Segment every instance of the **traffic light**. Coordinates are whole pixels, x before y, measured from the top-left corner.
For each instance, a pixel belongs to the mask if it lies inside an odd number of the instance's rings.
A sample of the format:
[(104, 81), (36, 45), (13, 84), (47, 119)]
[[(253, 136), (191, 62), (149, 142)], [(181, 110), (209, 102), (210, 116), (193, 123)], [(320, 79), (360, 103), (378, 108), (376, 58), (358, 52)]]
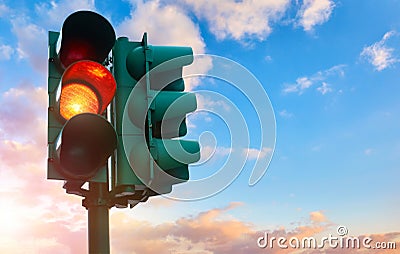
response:
[(69, 182), (78, 182), (80, 186), (87, 181), (107, 183), (107, 161), (117, 146), (117, 137), (113, 126), (107, 121), (105, 111), (107, 107), (113, 99), (116, 91), (116, 83), (112, 74), (102, 63), (107, 59), (108, 55), (115, 43), (116, 38), (114, 30), (108, 21), (100, 15), (90, 11), (79, 11), (68, 16), (63, 25), (61, 33), (55, 32), (49, 32), (49, 49), (48, 84), (49, 105), (48, 112), (48, 179), (57, 179)]
[[(146, 201), (149, 196), (171, 192), (172, 185), (189, 180), (188, 164), (199, 160), (200, 150), (198, 142), (176, 139), (186, 134), (187, 130), (185, 120), (186, 114), (196, 110), (196, 97), (192, 94), (183, 92), (182, 68), (193, 61), (192, 49), (188, 47), (148, 46), (146, 33), (141, 42), (132, 42), (123, 37), (116, 40), (115, 32), (110, 23), (103, 17), (91, 11), (79, 11), (69, 15), (62, 26), (61, 37), (59, 32), (49, 32), (48, 95), (49, 100), (48, 115), (48, 160), (47, 179), (64, 180), (67, 193), (80, 195), (84, 197), (82, 204), (88, 211), (88, 227), (89, 253), (109, 253), (109, 209), (114, 206), (124, 207)], [(89, 189), (82, 189), (84, 182), (89, 182)], [(112, 49), (112, 59), (107, 58)], [(109, 184), (109, 170), (111, 174), (111, 184)], [(111, 63), (111, 72), (106, 66)]]
[(172, 185), (187, 181), (189, 177), (188, 165), (199, 160), (200, 156), (200, 150), (198, 142), (178, 139), (186, 134), (187, 130), (185, 118), (187, 114), (196, 109), (196, 98), (194, 94), (184, 92), (184, 82), (182, 78), (182, 67), (191, 64), (193, 60), (193, 53), (191, 47), (152, 46), (147, 44), (147, 33), (141, 42), (132, 42), (123, 37), (118, 39), (113, 50), (113, 73), (117, 83), (117, 89), (115, 110), (116, 128), (119, 139), (123, 141), (118, 144), (116, 172), (114, 182), (118, 195), (129, 195), (131, 191), (146, 186), (150, 188), (150, 195), (164, 194), (172, 191)]
[[(198, 142), (180, 139), (187, 133), (186, 115), (196, 109), (196, 96), (192, 93), (183, 92), (185, 87), (182, 77), (182, 69), (193, 62), (193, 53), (191, 47), (152, 46), (147, 44), (147, 34), (145, 33), (141, 42), (133, 42), (124, 37), (116, 39), (114, 30), (108, 21), (100, 15), (90, 11), (79, 11), (68, 16), (63, 25), (61, 33), (49, 32), (49, 59), (48, 82), (49, 105), (48, 114), (48, 179), (66, 180), (73, 189), (68, 193), (79, 193), (84, 182), (108, 183), (108, 160), (111, 156), (111, 179), (110, 204), (122, 206), (146, 200), (149, 196), (167, 193), (172, 190), (172, 185), (187, 181), (189, 177), (188, 165), (199, 160), (200, 150)], [(111, 64), (110, 72), (104, 65)], [(108, 56), (112, 49), (112, 57), (110, 62)], [(106, 108), (111, 105), (108, 115)]]

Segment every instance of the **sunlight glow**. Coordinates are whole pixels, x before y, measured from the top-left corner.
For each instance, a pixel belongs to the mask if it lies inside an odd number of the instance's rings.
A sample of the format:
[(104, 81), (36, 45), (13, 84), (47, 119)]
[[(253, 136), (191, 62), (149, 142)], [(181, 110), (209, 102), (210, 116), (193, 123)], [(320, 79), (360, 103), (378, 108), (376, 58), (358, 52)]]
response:
[(74, 116), (78, 114), (85, 113), (93, 113), (97, 114), (99, 110), (99, 103), (96, 94), (89, 88), (85, 85), (80, 84), (76, 83), (73, 83), (64, 87), (63, 88), (61, 93), (60, 102), (60, 114), (67, 120)]
[(11, 200), (7, 198), (3, 199), (2, 197), (2, 208), (0, 211), (0, 235), (11, 235), (19, 232), (21, 229), (23, 225), (23, 219), (22, 214), (18, 211), (19, 209), (13, 200)]

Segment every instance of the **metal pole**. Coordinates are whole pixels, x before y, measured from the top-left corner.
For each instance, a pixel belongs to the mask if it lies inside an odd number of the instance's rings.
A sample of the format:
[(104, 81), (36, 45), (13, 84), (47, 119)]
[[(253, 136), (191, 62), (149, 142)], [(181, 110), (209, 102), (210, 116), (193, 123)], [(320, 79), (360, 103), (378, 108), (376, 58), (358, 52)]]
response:
[(109, 233), (109, 209), (107, 199), (108, 201), (108, 187), (106, 183), (89, 182), (89, 190), (90, 192), (88, 200), (84, 200), (84, 205), (88, 211), (88, 226), (89, 254), (110, 254)]

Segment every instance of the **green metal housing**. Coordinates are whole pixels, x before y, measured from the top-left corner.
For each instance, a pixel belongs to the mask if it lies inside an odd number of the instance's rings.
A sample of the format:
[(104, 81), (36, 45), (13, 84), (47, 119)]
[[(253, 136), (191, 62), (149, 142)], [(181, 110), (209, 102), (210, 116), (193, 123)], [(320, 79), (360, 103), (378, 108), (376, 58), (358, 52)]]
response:
[[(113, 117), (112, 117), (119, 141), (116, 154), (115, 167), (115, 172), (113, 172), (112, 177), (113, 187), (117, 193), (125, 191), (125, 189), (135, 189), (135, 186), (145, 186), (134, 173), (130, 166), (123, 144), (122, 137), (122, 127), (123, 113), (130, 94), (137, 82), (136, 80), (129, 75), (126, 65), (127, 54), (134, 49), (141, 46), (141, 42), (129, 42), (127, 37), (122, 37), (117, 39), (117, 40), (112, 51), (113, 57), (113, 63), (112, 72), (117, 84), (117, 89), (112, 111)], [(138, 128), (136, 129), (132, 129), (132, 136), (141, 135), (142, 131)], [(131, 141), (132, 146), (135, 142)]]
[[(184, 88), (184, 83), (182, 77), (182, 67), (193, 62), (193, 53), (191, 47), (152, 46), (147, 44), (147, 33), (141, 42), (131, 42), (124, 37), (118, 39), (113, 50), (113, 73), (117, 83), (117, 94), (115, 98), (114, 113), (115, 124), (119, 140), (113, 184), (116, 190), (121, 191), (129, 187), (146, 186), (151, 188), (156, 194), (171, 193), (172, 185), (184, 182), (189, 179), (188, 165), (199, 160), (200, 156), (200, 148), (198, 142), (179, 139), (170, 139), (184, 136), (187, 131), (185, 120), (186, 115), (197, 108), (195, 94), (182, 92)], [(125, 121), (124, 117), (130, 119)]]

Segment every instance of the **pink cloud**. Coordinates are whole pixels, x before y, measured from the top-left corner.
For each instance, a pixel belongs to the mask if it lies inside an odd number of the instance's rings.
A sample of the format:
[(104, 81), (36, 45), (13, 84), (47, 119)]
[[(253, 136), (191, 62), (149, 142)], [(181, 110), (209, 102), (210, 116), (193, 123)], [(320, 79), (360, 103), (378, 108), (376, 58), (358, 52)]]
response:
[[(181, 251), (187, 253), (265, 253), (266, 249), (259, 248), (257, 244), (257, 239), (262, 236), (265, 232), (258, 231), (252, 223), (238, 220), (228, 216), (230, 211), (243, 204), (239, 203), (233, 203), (223, 208), (217, 208), (202, 212), (193, 217), (186, 217), (180, 218), (175, 221), (157, 225), (154, 225), (149, 222), (133, 220), (123, 213), (114, 213), (111, 218), (112, 250), (117, 253), (168, 253)], [(282, 228), (276, 230), (268, 233), (278, 238), (278, 237), (283, 236), (288, 238), (293, 237), (303, 237), (315, 235), (324, 231), (328, 227), (326, 223), (321, 224), (316, 220), (310, 220), (309, 224), (301, 226), (289, 231)], [(268, 253), (286, 253), (291, 250), (273, 249), (268, 249)], [(312, 217), (319, 213), (320, 218), (324, 217), (323, 212), (314, 212)]]
[(86, 211), (80, 204), (81, 198), (65, 194), (60, 181), (46, 181), (46, 160), (47, 154), (46, 143), (46, 132), (47, 92), (43, 87), (38, 87), (28, 84), (25, 84), (12, 88), (0, 95), (0, 202), (5, 205), (0, 212), (0, 253), (86, 253)]
[[(134, 220), (126, 214), (122, 213), (113, 213), (111, 220), (112, 251), (116, 253), (217, 253), (337, 253), (366, 253), (371, 250), (361, 249), (349, 249), (331, 248), (327, 245), (322, 249), (296, 249), (292, 248), (282, 249), (278, 247), (275, 241), (275, 248), (260, 248), (257, 244), (257, 240), (266, 233), (276, 238), (283, 237), (287, 239), (294, 237), (301, 240), (308, 237), (315, 237), (319, 243), (320, 236), (326, 233), (332, 231), (333, 226), (322, 211), (315, 211), (311, 212), (309, 221), (303, 225), (298, 226), (292, 230), (288, 230), (282, 227), (272, 231), (268, 230), (264, 231), (256, 230), (254, 224), (243, 221), (240, 221), (228, 216), (230, 211), (236, 208), (241, 203), (233, 203), (223, 208), (217, 208), (202, 212), (192, 217), (184, 217), (171, 222), (155, 225), (147, 221)], [(375, 241), (393, 241), (400, 238), (400, 232), (377, 235), (370, 235)], [(368, 252), (369, 253), (387, 253), (382, 252)]]
[(322, 211), (315, 211), (310, 213), (310, 220), (313, 222), (321, 223), (322, 222), (327, 222), (327, 219), (325, 215)]
[(42, 87), (35, 87), (29, 84), (24, 84), (15, 88), (11, 88), (0, 96), (0, 132), (4, 138), (15, 140), (19, 140), (30, 141), (40, 145), (46, 144), (46, 129), (45, 129), (47, 113), (47, 91)]

